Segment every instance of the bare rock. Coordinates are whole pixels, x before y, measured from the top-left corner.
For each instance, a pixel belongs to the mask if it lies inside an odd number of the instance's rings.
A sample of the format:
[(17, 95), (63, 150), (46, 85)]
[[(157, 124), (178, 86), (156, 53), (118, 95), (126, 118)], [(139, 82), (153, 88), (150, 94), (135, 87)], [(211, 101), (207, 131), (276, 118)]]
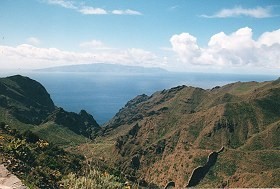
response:
[(13, 174), (8, 171), (3, 164), (1, 165), (0, 166), (0, 188), (3, 189), (28, 189), (28, 187), (24, 186), (20, 179), (19, 179)]

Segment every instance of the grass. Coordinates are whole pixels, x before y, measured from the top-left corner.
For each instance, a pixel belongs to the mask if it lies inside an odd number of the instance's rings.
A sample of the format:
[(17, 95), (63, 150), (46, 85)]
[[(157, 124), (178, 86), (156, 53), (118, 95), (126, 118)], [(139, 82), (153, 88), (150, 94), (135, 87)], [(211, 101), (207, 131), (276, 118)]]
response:
[(259, 150), (276, 149), (280, 150), (280, 136), (279, 138), (280, 132), (280, 123), (279, 121), (265, 127), (266, 129), (261, 132), (258, 133), (253, 136), (247, 141), (245, 145), (241, 147), (241, 149), (246, 150)]
[(259, 83), (253, 82), (255, 83), (250, 82), (247, 82), (243, 83), (238, 83), (231, 91), (231, 93), (235, 94), (240, 95), (252, 92), (254, 90), (265, 84), (266, 83)]
[(218, 160), (214, 166), (213, 167), (213, 171), (216, 172), (223, 172), (226, 176), (230, 176), (234, 175), (234, 174), (237, 170), (237, 166), (235, 161), (233, 160), (229, 160), (225, 161), (224, 159), (220, 160), (219, 161), (219, 157)]
[(123, 188), (125, 182), (121, 182), (119, 178), (109, 174), (110, 173), (100, 171), (94, 168), (90, 168), (85, 175), (81, 176), (71, 173), (64, 178), (61, 183), (63, 184), (64, 188), (71, 189), (82, 189), (80, 188), (87, 189), (104, 189), (102, 188), (111, 189), (118, 189)]
[(279, 109), (280, 103), (280, 89), (278, 88), (274, 89), (271, 89), (269, 96), (264, 97), (266, 98), (258, 99), (257, 102), (258, 106), (260, 107), (264, 115), (265, 120), (264, 121), (265, 124), (269, 124), (275, 121), (280, 118), (280, 107)]
[(198, 137), (204, 125), (204, 120), (202, 120), (196, 124), (194, 124), (190, 125), (188, 130), (190, 133), (191, 134), (196, 138)]
[[(249, 133), (254, 134), (258, 132), (259, 132), (259, 122), (257, 113), (256, 108), (252, 103), (246, 102), (241, 102), (239, 103), (230, 103), (226, 105), (225, 113), (224, 114), (226, 120), (233, 125), (234, 125), (234, 131), (230, 136), (230, 146), (233, 148), (237, 148), (244, 144), (244, 143), (247, 139)], [(251, 123), (252, 127), (248, 128)]]
[(9, 114), (6, 109), (0, 107), (0, 120), (1, 120), (7, 124), (11, 126), (10, 127), (13, 129), (16, 129), (20, 131), (21, 132), (22, 132), (32, 129), (34, 126), (30, 124), (26, 124), (19, 121)]
[(70, 147), (69, 150), (73, 152), (82, 154), (85, 156), (89, 158), (99, 158), (106, 157), (111, 159), (116, 156), (113, 155), (114, 143), (109, 141), (101, 141), (103, 142), (93, 143), (95, 142), (84, 143), (80, 145), (77, 147)]
[(280, 168), (280, 153), (277, 149), (276, 151), (270, 151), (263, 153), (259, 153), (259, 155), (258, 153), (259, 159), (264, 166), (265, 164), (265, 168), (268, 169), (276, 169)]
[(31, 130), (35, 133), (41, 138), (46, 140), (57, 145), (66, 147), (78, 145), (84, 143), (86, 143), (89, 139), (86, 138), (81, 135), (79, 135), (70, 130), (69, 129), (51, 122), (49, 122), (42, 125), (35, 127)]
[(207, 156), (200, 156), (202, 157), (198, 157), (194, 158), (193, 163), (197, 166), (204, 166), (206, 164), (207, 160)]
[[(229, 187), (280, 187), (280, 180), (276, 177), (280, 175), (280, 155), (279, 151), (275, 150), (263, 150), (253, 151), (228, 149), (221, 153), (218, 158), (216, 163), (210, 170), (206, 176), (198, 186), (203, 188), (206, 187), (214, 188), (221, 187), (223, 183), (229, 180)], [(238, 183), (236, 180), (233, 180), (237, 178), (243, 181)]]

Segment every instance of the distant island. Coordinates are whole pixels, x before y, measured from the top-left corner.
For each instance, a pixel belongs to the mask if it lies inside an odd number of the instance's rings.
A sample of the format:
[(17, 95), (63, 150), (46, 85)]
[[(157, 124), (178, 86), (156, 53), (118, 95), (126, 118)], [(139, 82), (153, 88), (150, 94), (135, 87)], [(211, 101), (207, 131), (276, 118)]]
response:
[(131, 66), (116, 64), (96, 63), (94, 64), (89, 64), (71, 65), (63, 66), (46, 68), (42, 69), (37, 69), (34, 71), (54, 72), (104, 72), (108, 73), (112, 72), (117, 73), (164, 73), (168, 72), (168, 71), (158, 67), (145, 67), (135, 66)]

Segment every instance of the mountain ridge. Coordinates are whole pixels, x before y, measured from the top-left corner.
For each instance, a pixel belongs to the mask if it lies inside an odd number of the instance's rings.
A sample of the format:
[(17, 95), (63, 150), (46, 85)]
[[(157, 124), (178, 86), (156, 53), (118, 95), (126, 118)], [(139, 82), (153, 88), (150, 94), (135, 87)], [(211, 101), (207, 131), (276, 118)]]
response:
[[(117, 167), (126, 174), (131, 175), (137, 179), (156, 184), (161, 187), (165, 186), (169, 181), (174, 181), (178, 187), (185, 187), (190, 176), (195, 167), (204, 165), (209, 154), (220, 149), (223, 145), (225, 150), (220, 154), (214, 166), (208, 170), (206, 176), (195, 186), (202, 187), (238, 187), (240, 183), (236, 178), (247, 174), (260, 181), (255, 182), (246, 177), (242, 187), (274, 187), (280, 185), (276, 178), (280, 175), (280, 165), (272, 162), (280, 160), (279, 148), (280, 144), (279, 136), (280, 132), (280, 86), (278, 80), (269, 82), (239, 82), (206, 90), (199, 88), (184, 86), (180, 86), (154, 93), (150, 96), (140, 95), (128, 102), (102, 130), (100, 141), (107, 141), (111, 145), (110, 149), (116, 154), (113, 158), (110, 157), (111, 153), (104, 153), (104, 162)], [(258, 171), (264, 171), (264, 167), (268, 167), (267, 172), (271, 177), (268, 182), (266, 175), (257, 176)], [(248, 162), (238, 159), (236, 155), (247, 157), (253, 156), (248, 160), (255, 169), (251, 170)], [(265, 134), (271, 138), (270, 140), (258, 140)], [(237, 154), (231, 157), (232, 153)], [(255, 153), (260, 155), (255, 157)]]

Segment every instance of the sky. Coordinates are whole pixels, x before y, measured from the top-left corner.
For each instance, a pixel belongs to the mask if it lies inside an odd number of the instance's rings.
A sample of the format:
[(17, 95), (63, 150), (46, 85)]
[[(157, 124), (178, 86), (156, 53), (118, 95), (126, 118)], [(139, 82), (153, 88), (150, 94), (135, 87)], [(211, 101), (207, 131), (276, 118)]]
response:
[(171, 71), (190, 72), (203, 72), (280, 74), (280, 0), (229, 0), (223, 1), (215, 0), (73, 0), (0, 0), (0, 70), (13, 69), (19, 70), (43, 68), (57, 66), (78, 64), (107, 63), (151, 67), (160, 67)]

